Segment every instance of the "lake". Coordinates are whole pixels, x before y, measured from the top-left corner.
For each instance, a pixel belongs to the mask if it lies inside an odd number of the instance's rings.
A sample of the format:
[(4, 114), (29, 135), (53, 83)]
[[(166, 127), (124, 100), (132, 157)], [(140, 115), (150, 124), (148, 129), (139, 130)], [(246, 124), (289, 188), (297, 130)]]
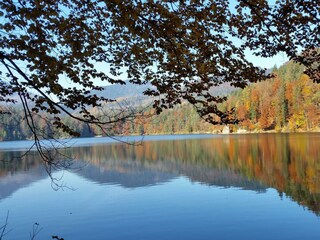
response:
[[(53, 177), (60, 179), (58, 183), (66, 187), (55, 189), (36, 151), (21, 159), (25, 147), (30, 146), (30, 142), (26, 141), (0, 143), (0, 227), (4, 224), (8, 212), (7, 234), (3, 239), (30, 239), (29, 235), (37, 225), (39, 231), (35, 239), (52, 239), (52, 236), (58, 236), (66, 240), (77, 239), (240, 239), (282, 239), (320, 239), (320, 133), (301, 133), (295, 134), (208, 135), (146, 136), (140, 144), (130, 145), (114, 141), (107, 138), (88, 138), (72, 140), (71, 147), (65, 151), (75, 157), (71, 169), (52, 172)], [(142, 137), (120, 138), (125, 141), (140, 141)]]

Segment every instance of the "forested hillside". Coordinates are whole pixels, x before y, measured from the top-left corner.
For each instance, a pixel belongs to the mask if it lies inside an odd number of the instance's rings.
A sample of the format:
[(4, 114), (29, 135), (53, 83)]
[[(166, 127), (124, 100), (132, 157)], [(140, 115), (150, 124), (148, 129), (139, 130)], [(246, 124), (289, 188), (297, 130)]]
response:
[(275, 77), (269, 81), (265, 81), (254, 84), (244, 90), (234, 93), (224, 105), (225, 109), (235, 107), (236, 111), (236, 117), (242, 120), (238, 127), (251, 131), (256, 130), (295, 131), (306, 131), (319, 129), (320, 123), (320, 85), (312, 82), (308, 76), (302, 73), (303, 67), (290, 62), (278, 69), (274, 69)]
[[(219, 106), (223, 110), (235, 109), (234, 116), (241, 121), (236, 125), (229, 126), (235, 132), (254, 131), (316, 131), (320, 129), (320, 85), (312, 82), (307, 75), (303, 75), (303, 67), (292, 62), (289, 62), (278, 69), (274, 67), (273, 71), (275, 76), (273, 79), (252, 84), (248, 87), (242, 90), (238, 90), (231, 93), (228, 100)], [(212, 125), (202, 120), (191, 105), (183, 102), (182, 104), (172, 109), (167, 110), (158, 115), (154, 115), (154, 111), (150, 108), (143, 113), (140, 117), (130, 121), (121, 121), (109, 126), (109, 131), (106, 133), (110, 135), (151, 134), (199, 133), (218, 133), (222, 131), (223, 126)], [(32, 139), (32, 133), (23, 119), (23, 111), (17, 107), (12, 115), (0, 114), (0, 140), (9, 140)], [(93, 128), (84, 123), (79, 124), (70, 118), (66, 117), (62, 120), (71, 124), (77, 132), (78, 130), (82, 137), (96, 136), (106, 135), (98, 127)], [(41, 129), (45, 129), (49, 136), (59, 138), (68, 137), (64, 132), (53, 132), (52, 127), (45, 120), (45, 116), (37, 117), (36, 125)], [(140, 98), (138, 94), (141, 89), (134, 89), (134, 94), (130, 95), (131, 103), (135, 99), (140, 99), (140, 102), (149, 102), (144, 98)], [(115, 89), (106, 87), (105, 92), (112, 92), (119, 95), (120, 98), (124, 98), (119, 91), (115, 93)], [(230, 93), (230, 87), (226, 86), (226, 87)]]
[[(303, 66), (289, 62), (277, 69), (276, 67), (272, 70), (275, 77), (269, 80), (255, 83), (242, 90), (235, 91), (229, 95), (229, 99), (219, 107), (223, 110), (228, 110), (235, 109), (234, 117), (241, 121), (236, 125), (230, 126), (234, 132), (241, 132), (248, 131), (252, 132), (271, 131), (281, 132), (308, 131), (320, 131), (320, 85), (312, 82), (308, 76), (303, 73)], [(124, 125), (124, 128), (117, 128), (119, 133), (126, 134), (153, 134), (192, 133), (218, 133), (222, 131), (223, 126), (212, 125), (207, 123), (199, 117), (193, 107), (187, 103), (166, 111), (153, 118), (142, 121), (136, 121), (132, 126)], [(124, 130), (119, 132), (119, 129)]]

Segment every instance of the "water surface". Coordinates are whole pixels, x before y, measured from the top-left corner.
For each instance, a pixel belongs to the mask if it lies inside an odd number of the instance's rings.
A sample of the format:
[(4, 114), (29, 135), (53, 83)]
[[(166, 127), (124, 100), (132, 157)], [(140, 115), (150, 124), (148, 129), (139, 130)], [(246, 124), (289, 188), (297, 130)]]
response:
[[(34, 223), (39, 223), (40, 231), (35, 239), (51, 239), (52, 234), (67, 239), (309, 239), (320, 239), (320, 157), (319, 152), (320, 134), (258, 134), (256, 135), (192, 135), (145, 137), (142, 144), (137, 146), (114, 142), (109, 139), (101, 138), (78, 139), (66, 153), (74, 155), (73, 170), (53, 172), (54, 176), (63, 177), (59, 182), (69, 187), (57, 190), (51, 189), (51, 181), (47, 174), (37, 153), (33, 152), (24, 159), (19, 158), (28, 142), (0, 143), (0, 181), (0, 223), (4, 222), (7, 211), (9, 211), (8, 234), (5, 239), (28, 239)], [(130, 137), (127, 141), (138, 141), (142, 138)]]

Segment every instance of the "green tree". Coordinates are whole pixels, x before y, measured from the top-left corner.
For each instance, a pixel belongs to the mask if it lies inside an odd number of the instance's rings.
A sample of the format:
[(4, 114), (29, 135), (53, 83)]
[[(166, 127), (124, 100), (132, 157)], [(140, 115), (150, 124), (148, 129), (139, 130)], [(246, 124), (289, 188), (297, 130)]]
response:
[(276, 120), (277, 124), (280, 128), (285, 126), (288, 112), (288, 108), (287, 101), (285, 97), (285, 85), (284, 81), (281, 81), (281, 84), (276, 96), (276, 116)]

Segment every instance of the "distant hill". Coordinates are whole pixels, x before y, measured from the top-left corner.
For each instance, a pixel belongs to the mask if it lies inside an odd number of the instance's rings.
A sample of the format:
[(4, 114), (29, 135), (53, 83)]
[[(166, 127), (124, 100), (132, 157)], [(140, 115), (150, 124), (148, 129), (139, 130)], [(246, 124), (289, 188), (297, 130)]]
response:
[(230, 85), (230, 83), (224, 83), (220, 85), (215, 87), (211, 88), (210, 93), (214, 96), (226, 96), (235, 91), (240, 89), (241, 88), (237, 88)]
[(152, 87), (151, 84), (142, 85), (138, 85), (128, 82), (130, 81), (124, 81), (127, 83), (124, 85), (117, 84), (115, 85), (108, 85), (103, 87), (105, 88), (101, 91), (94, 91), (93, 93), (97, 94), (99, 96), (103, 96), (107, 98), (113, 99), (126, 98), (141, 97), (145, 97), (143, 94), (144, 91)]
[[(97, 94), (99, 96), (103, 96), (107, 98), (114, 99), (134, 99), (145, 100), (151, 98), (149, 97), (144, 95), (143, 92), (147, 90), (149, 88), (155, 88), (150, 84), (142, 85), (138, 85), (128, 82), (130, 81), (124, 81), (127, 83), (124, 85), (120, 85), (118, 84), (114, 85), (110, 85), (104, 86), (102, 91), (94, 91), (93, 93)], [(221, 96), (225, 96), (238, 89), (234, 87), (233, 87), (228, 83), (224, 83), (220, 85), (220, 86), (212, 88), (210, 91), (210, 93), (216, 96), (218, 95)]]

